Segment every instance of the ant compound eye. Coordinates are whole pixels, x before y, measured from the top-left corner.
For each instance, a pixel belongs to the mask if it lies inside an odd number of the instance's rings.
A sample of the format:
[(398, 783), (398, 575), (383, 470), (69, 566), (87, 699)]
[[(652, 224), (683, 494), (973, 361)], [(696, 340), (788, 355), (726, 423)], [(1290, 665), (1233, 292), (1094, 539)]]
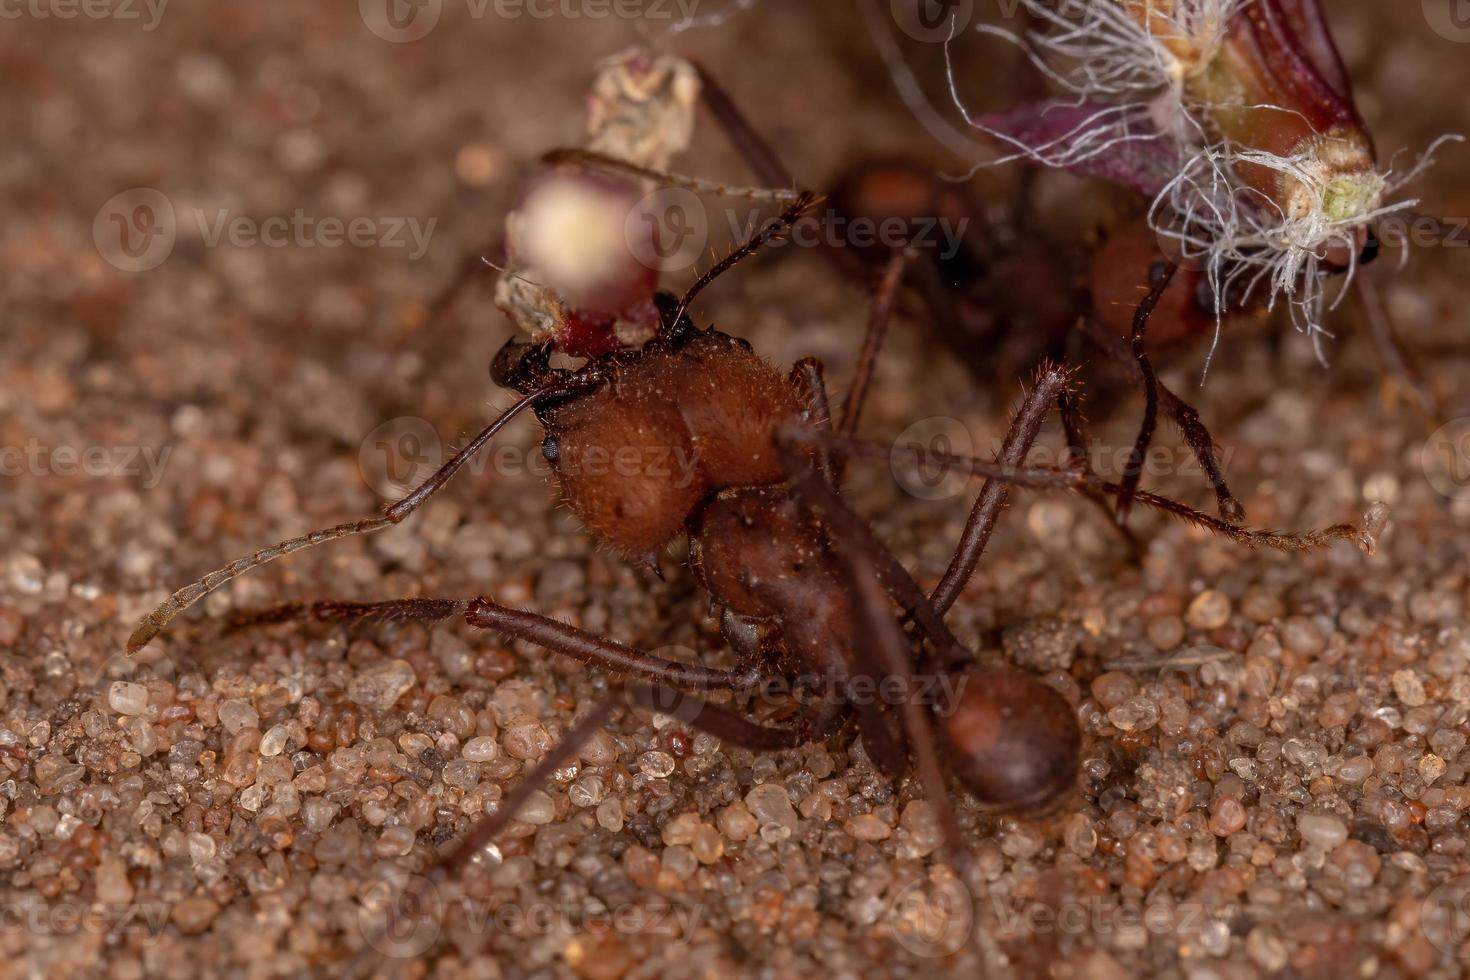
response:
[(1167, 273), (1169, 268), (1167, 263), (1162, 261), (1155, 261), (1150, 266), (1148, 272), (1148, 278), (1150, 286), (1157, 285), (1164, 277)]
[(735, 344), (745, 351), (749, 352), (753, 351), (753, 346), (749, 341), (741, 337), (733, 337)]
[(555, 465), (558, 460), (560, 452), (560, 447), (559, 442), (555, 436), (548, 434), (543, 440), (541, 447), (542, 454), (548, 463)]

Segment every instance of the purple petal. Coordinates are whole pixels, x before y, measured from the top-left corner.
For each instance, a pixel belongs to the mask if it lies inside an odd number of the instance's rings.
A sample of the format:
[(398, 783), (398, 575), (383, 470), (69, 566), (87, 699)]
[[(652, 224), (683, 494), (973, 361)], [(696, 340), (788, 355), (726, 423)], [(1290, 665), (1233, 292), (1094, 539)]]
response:
[[(1004, 152), (1045, 164), (1092, 133), (1117, 124), (1116, 107), (1110, 104), (1057, 99), (1024, 105), (975, 118), (975, 125), (992, 136)], [(1149, 124), (1133, 125), (1128, 138), (1110, 137), (1108, 146), (1065, 164), (1065, 169), (1080, 176), (1095, 177), (1135, 189), (1149, 196), (1155, 195), (1180, 171), (1181, 161), (1174, 146)], [(1027, 152), (1026, 148), (1043, 148), (1038, 152)]]

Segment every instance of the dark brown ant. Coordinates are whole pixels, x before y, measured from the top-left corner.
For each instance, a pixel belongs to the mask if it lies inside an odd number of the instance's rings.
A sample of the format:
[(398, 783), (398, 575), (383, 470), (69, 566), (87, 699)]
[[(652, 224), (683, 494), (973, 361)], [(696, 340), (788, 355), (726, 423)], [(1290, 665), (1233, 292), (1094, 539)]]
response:
[[(998, 462), (985, 462), (866, 442), (853, 437), (862, 400), (851, 398), (834, 427), (819, 362), (806, 358), (784, 377), (738, 337), (696, 326), (686, 313), (693, 296), (718, 275), (789, 229), (811, 202), (806, 196), (708, 273), (680, 300), (659, 294), (660, 329), (642, 348), (609, 351), (574, 370), (551, 367), (551, 340), (504, 351), (496, 372), (523, 396), (421, 486), (378, 517), (315, 531), (244, 557), (178, 591), (138, 625), (127, 646), (132, 653), (148, 643), (190, 604), (237, 575), (304, 547), (393, 526), (413, 512), (517, 414), (532, 408), (545, 432), (544, 448), (561, 496), (596, 539), (629, 558), (641, 559), (682, 533), (690, 540), (690, 568), (721, 610), (721, 625), (740, 665), (730, 670), (665, 659), (485, 597), (293, 604), (247, 618), (246, 622), (408, 620), (433, 623), (461, 615), (468, 624), (554, 651), (623, 679), (622, 692), (603, 699), (527, 774), (494, 811), (438, 859), (439, 875), (463, 865), (500, 833), (522, 805), (623, 704), (668, 713), (730, 744), (757, 750), (785, 749), (832, 736), (851, 719), (879, 770), (896, 779), (913, 765), (941, 815), (951, 862), (964, 856), (943, 767), (983, 804), (1010, 809), (1035, 809), (1063, 797), (1075, 785), (1080, 749), (1079, 725), (1067, 700), (1039, 679), (1011, 668), (980, 666), (942, 619), (973, 573), (1013, 485), (1118, 494), (1085, 466), (1027, 469), (1023, 463), (1053, 402), (1069, 413), (1071, 374), (1056, 367), (1044, 367), (1012, 423)], [(929, 595), (840, 498), (836, 459), (847, 456), (942, 464), (987, 478), (948, 569)], [(1296, 535), (1245, 530), (1150, 493), (1138, 499), (1250, 545), (1301, 551), (1343, 538), (1371, 550), (1374, 532), (1345, 525)], [(764, 679), (814, 673), (836, 680), (799, 699), (794, 716), (778, 724), (757, 720), (706, 697), (710, 692), (749, 693)], [(916, 679), (929, 670), (962, 681), (942, 703), (922, 704), (912, 693)], [(909, 693), (893, 706), (853, 696), (856, 681), (900, 680)], [(688, 480), (641, 463), (675, 445), (698, 462)], [(891, 297), (879, 297), (864, 348), (875, 353)], [(594, 458), (631, 460), (632, 466), (592, 466)]]
[[(1079, 357), (1077, 338), (1083, 337), (1145, 394), (1145, 412), (1115, 508), (1120, 523), (1127, 517), (1160, 414), (1176, 423), (1216, 495), (1219, 513), (1234, 524), (1245, 520), (1245, 511), (1228, 486), (1211, 437), (1195, 408), (1157, 380), (1149, 351), (1198, 345), (1217, 331), (1216, 298), (1208, 277), (1196, 269), (1177, 267), (1161, 249), (1159, 240), (1140, 216), (1123, 219), (1091, 240), (1058, 241), (1025, 228), (1026, 194), (1020, 193), (995, 221), (996, 208), (985, 209), (968, 187), (944, 179), (932, 168), (904, 157), (864, 161), (837, 178), (831, 198), (832, 208), (847, 220), (942, 220), (967, 230), (956, 253), (944, 256), (930, 250), (911, 262), (905, 282), (922, 301), (939, 337), (988, 383), (999, 363), (1002, 377), (1043, 355), (1062, 362)], [(1368, 302), (1373, 337), (1385, 365), (1396, 374), (1412, 370), (1377, 307)], [(1230, 329), (1265, 319), (1264, 303), (1237, 290), (1225, 302)], [(845, 265), (859, 269), (873, 266), (882, 256), (849, 246), (840, 251)], [(1359, 272), (1378, 257), (1379, 240), (1367, 231), (1356, 266)], [(1371, 280), (1363, 276), (1359, 289), (1372, 290)]]

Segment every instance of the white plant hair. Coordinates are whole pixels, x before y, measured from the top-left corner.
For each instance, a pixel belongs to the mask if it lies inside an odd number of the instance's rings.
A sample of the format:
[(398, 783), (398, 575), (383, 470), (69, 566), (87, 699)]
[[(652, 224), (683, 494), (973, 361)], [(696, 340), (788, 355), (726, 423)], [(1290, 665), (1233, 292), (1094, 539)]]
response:
[[(1014, 10), (1023, 10), (1041, 21), (1045, 28), (1021, 34), (989, 24), (976, 25), (979, 33), (1001, 37), (1025, 49), (1034, 65), (1057, 85), (1075, 97), (1077, 105), (1092, 102), (1111, 103), (1078, 126), (1040, 146), (1029, 146), (980, 124), (960, 105), (970, 124), (1017, 148), (1007, 160), (1028, 159), (1055, 167), (1074, 166), (1102, 154), (1119, 143), (1164, 137), (1190, 142), (1203, 137), (1186, 94), (1186, 81), (1212, 61), (1222, 44), (1231, 18), (1254, 0), (1148, 0), (1131, 4), (1128, 0), (1018, 0)], [(959, 103), (952, 65), (949, 76), (952, 97)]]
[[(1291, 157), (1253, 149), (1213, 137), (1203, 120), (1210, 107), (1189, 96), (1187, 82), (1211, 63), (1224, 43), (1231, 19), (1256, 0), (1017, 0), (1016, 7), (1040, 20), (1044, 29), (1019, 33), (984, 23), (975, 29), (1023, 47), (1037, 68), (1074, 99), (1073, 106), (1098, 106), (1086, 119), (1042, 142), (1027, 142), (972, 115), (961, 98), (947, 44), (946, 59), (950, 96), (970, 125), (1015, 151), (973, 169), (1022, 159), (1055, 168), (1075, 168), (1127, 142), (1164, 141), (1178, 155), (1178, 174), (1154, 197), (1148, 222), (1178, 261), (1205, 270), (1215, 295), (1216, 345), (1229, 297), (1248, 298), (1258, 287), (1267, 290), (1270, 309), (1285, 299), (1295, 326), (1311, 336), (1318, 357), (1325, 362), (1323, 313), (1341, 302), (1356, 277), (1361, 234), (1375, 219), (1416, 206), (1417, 199), (1384, 205), (1384, 199), (1427, 170), (1438, 147), (1460, 136), (1440, 137), (1406, 174), (1335, 167), (1321, 155), (1332, 139), (1320, 135)], [(1273, 171), (1291, 191), (1289, 207), (1250, 186), (1238, 176), (1241, 165)], [(1339, 248), (1349, 264), (1329, 308), (1324, 255)], [(1279, 105), (1243, 107), (1293, 112)]]
[[(1384, 204), (1385, 197), (1414, 180), (1432, 165), (1434, 153), (1446, 143), (1463, 141), (1457, 134), (1438, 138), (1407, 172), (1335, 173), (1322, 165), (1316, 145), (1288, 157), (1221, 143), (1201, 148), (1153, 200), (1148, 221), (1160, 239), (1172, 245), (1176, 261), (1204, 269), (1214, 292), (1218, 340), (1228, 298), (1237, 294), (1242, 301), (1264, 287), (1270, 310), (1285, 298), (1295, 327), (1311, 336), (1318, 358), (1325, 363), (1323, 313), (1339, 305), (1356, 277), (1361, 231), (1377, 219), (1418, 206), (1417, 198)], [(1255, 165), (1293, 181), (1295, 209), (1290, 212), (1275, 200), (1245, 184), (1238, 176), (1238, 165)], [(1325, 251), (1339, 246), (1349, 261), (1330, 307), (1322, 262)], [(1335, 203), (1344, 192), (1353, 206), (1345, 208)]]

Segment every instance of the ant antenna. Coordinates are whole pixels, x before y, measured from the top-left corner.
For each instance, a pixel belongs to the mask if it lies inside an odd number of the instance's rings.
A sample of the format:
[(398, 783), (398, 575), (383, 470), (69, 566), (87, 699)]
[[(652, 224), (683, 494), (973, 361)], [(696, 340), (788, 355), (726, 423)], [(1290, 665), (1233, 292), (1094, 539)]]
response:
[(741, 261), (754, 254), (768, 244), (788, 234), (794, 224), (818, 199), (810, 192), (802, 192), (793, 203), (784, 210), (781, 215), (766, 225), (727, 256), (708, 270), (685, 292), (669, 323), (678, 323), (685, 315), (694, 298), (716, 279)]
[(729, 185), (696, 177), (646, 167), (618, 157), (582, 148), (558, 148), (543, 154), (541, 163), (551, 166), (563, 164), (576, 164), (609, 173), (619, 174), (649, 181), (664, 186), (681, 188), (697, 194), (705, 194), (751, 201), (766, 200), (777, 202), (790, 202), (800, 198), (800, 193), (790, 189), (744, 187)]
[(475, 438), (411, 493), (390, 506), (382, 517), (349, 522), (289, 539), (234, 561), (173, 593), (141, 621), (127, 642), (128, 655), (134, 654), (165, 629), (176, 617), (203, 597), (229, 581), (257, 567), (300, 550), (351, 536), (375, 532), (399, 523), (442, 487), (466, 461), (480, 450), (510, 421), (530, 406), (563, 387), (563, 383), (557, 382), (531, 392), (502, 413), (479, 433)]

